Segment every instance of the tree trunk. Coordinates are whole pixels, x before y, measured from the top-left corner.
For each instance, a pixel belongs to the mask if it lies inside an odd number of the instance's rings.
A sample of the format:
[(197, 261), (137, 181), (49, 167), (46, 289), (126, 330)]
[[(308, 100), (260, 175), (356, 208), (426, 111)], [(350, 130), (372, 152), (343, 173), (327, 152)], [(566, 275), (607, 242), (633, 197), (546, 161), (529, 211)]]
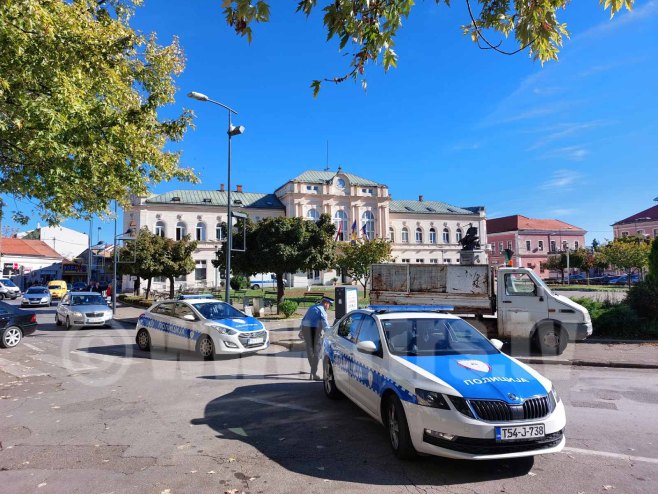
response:
[(145, 298), (148, 299), (150, 295), (152, 279), (150, 276), (147, 280), (147, 285)]
[(284, 296), (284, 291), (285, 289), (284, 284), (283, 273), (276, 272), (275, 275), (276, 275), (277, 283), (277, 314), (279, 314), (279, 307), (282, 300)]
[(175, 281), (173, 276), (169, 276), (168, 278), (170, 285), (169, 294), (169, 298), (172, 299), (174, 298), (175, 294), (175, 284), (174, 286)]

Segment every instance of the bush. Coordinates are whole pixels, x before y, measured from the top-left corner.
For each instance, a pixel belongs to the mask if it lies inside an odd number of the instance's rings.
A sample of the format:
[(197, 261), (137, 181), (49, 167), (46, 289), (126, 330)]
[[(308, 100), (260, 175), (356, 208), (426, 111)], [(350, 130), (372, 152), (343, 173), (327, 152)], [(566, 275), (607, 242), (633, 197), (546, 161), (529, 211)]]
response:
[(628, 339), (654, 339), (658, 337), (658, 320), (651, 320), (644, 318), (631, 306), (627, 302), (613, 303), (606, 301), (601, 302), (587, 298), (573, 298), (572, 300), (586, 308), (591, 315), (593, 327), (593, 337)]
[(658, 320), (658, 281), (654, 283), (652, 278), (651, 281), (643, 281), (638, 283), (631, 288), (627, 295), (626, 302), (642, 317), (652, 321)]
[(298, 303), (291, 300), (283, 300), (279, 305), (279, 310), (283, 313), (286, 318), (288, 318), (293, 314), (294, 314), (298, 307)]
[(242, 276), (233, 276), (230, 281), (230, 285), (233, 290), (242, 290), (248, 288), (249, 284), (248, 280), (246, 277)]

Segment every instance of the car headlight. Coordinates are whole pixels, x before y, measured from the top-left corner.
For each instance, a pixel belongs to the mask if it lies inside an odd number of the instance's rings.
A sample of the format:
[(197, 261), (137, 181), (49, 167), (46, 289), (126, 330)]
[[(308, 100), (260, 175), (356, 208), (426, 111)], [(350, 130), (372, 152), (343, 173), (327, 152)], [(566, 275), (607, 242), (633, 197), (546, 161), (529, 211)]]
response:
[(464, 398), (450, 395), (448, 397), (456, 409), (461, 413), (469, 417), (475, 418), (468, 404)]
[(48, 297), (43, 297), (41, 300), (41, 302), (48, 302), (49, 298), (48, 300)]
[(550, 411), (552, 412), (560, 401), (560, 398), (556, 389), (553, 387), (550, 392), (549, 395), (549, 402)]
[(207, 326), (217, 331), (221, 334), (232, 335), (234, 335), (238, 333), (237, 331), (231, 328), (228, 328), (221, 326), (211, 324), (207, 325)]
[(448, 404), (444, 397), (441, 393), (416, 388), (415, 392), (416, 392), (417, 401), (419, 405), (424, 406), (449, 410)]
[(22, 300), (22, 302), (29, 302), (29, 299), (27, 297), (23, 297)]
[(75, 317), (83, 317), (83, 314), (80, 312), (75, 311), (71, 314)]

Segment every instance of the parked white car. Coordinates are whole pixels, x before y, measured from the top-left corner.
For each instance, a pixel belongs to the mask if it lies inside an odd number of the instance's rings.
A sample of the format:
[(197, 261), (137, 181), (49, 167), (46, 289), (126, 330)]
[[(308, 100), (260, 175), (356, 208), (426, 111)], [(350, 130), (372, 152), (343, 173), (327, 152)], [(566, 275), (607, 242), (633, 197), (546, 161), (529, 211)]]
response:
[(13, 300), (22, 294), (21, 293), (20, 289), (10, 278), (0, 278), (0, 300), (3, 299), (9, 298)]
[(56, 325), (60, 326), (64, 324), (68, 330), (76, 327), (95, 326), (111, 326), (113, 318), (113, 314), (104, 297), (100, 294), (96, 292), (68, 292), (63, 296), (56, 309), (55, 318)]
[(212, 298), (193, 297), (156, 303), (140, 316), (136, 328), (136, 343), (141, 350), (148, 351), (154, 346), (180, 350), (195, 351), (205, 360), (212, 360), (216, 354), (239, 354), (263, 350), (269, 346), (269, 333), (260, 321), (241, 312), (230, 305)]
[(500, 352), (503, 342), (487, 339), (465, 321), (453, 315), (420, 308), (392, 306), (388, 309), (366, 309), (349, 312), (324, 335), (324, 390), (329, 399), (344, 394), (388, 429), (389, 440), (394, 453), (401, 458), (410, 458), (420, 453), (462, 459), (483, 460), (529, 456), (559, 452), (565, 445), (564, 431), (566, 423), (564, 406), (550, 381), (528, 366)]

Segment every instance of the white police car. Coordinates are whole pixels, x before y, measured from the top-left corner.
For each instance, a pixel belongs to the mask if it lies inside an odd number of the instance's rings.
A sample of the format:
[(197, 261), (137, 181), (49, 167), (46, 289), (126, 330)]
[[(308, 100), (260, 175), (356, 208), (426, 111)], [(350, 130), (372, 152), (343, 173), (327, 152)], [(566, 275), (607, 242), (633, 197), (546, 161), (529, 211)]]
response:
[(155, 304), (139, 317), (136, 328), (136, 343), (141, 350), (148, 351), (153, 346), (198, 352), (204, 360), (212, 360), (216, 354), (237, 354), (262, 350), (269, 346), (269, 333), (260, 321), (241, 312), (230, 305), (210, 297), (198, 296), (184, 296), (176, 300), (163, 301)]
[(559, 452), (565, 445), (564, 429), (566, 422), (564, 407), (550, 381), (526, 365), (500, 352), (503, 342), (487, 339), (462, 319), (433, 307), (393, 307), (379, 306), (349, 312), (324, 335), (324, 391), (330, 399), (344, 394), (388, 429), (391, 447), (399, 458), (412, 458), (418, 453), (456, 458), (481, 460), (518, 457)]

